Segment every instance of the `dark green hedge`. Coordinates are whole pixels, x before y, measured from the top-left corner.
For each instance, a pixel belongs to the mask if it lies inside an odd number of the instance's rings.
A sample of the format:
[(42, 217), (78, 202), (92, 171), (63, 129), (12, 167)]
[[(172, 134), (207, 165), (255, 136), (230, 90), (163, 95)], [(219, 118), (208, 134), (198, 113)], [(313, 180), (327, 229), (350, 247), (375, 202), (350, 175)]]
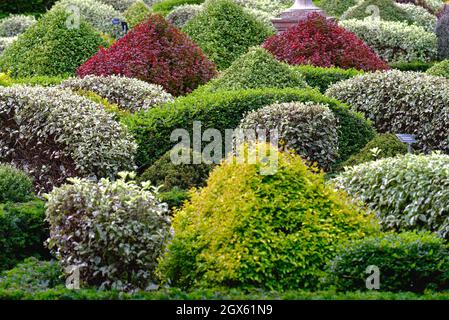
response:
[(353, 69), (343, 69), (335, 67), (331, 67), (327, 68), (323, 67), (317, 67), (309, 65), (299, 65), (297, 66), (291, 66), (291, 69), (301, 74), (304, 78), (309, 86), (317, 88), (323, 93), (332, 85), (337, 82), (348, 79), (353, 77), (365, 73), (359, 70)]
[(57, 0), (0, 0), (0, 14), (3, 13), (42, 13), (49, 9)]
[(149, 166), (175, 145), (170, 139), (172, 131), (176, 129), (185, 129), (192, 135), (193, 121), (202, 121), (202, 131), (211, 128), (220, 130), (224, 137), (224, 130), (236, 128), (246, 112), (257, 109), (270, 104), (296, 101), (305, 102), (310, 101), (327, 104), (334, 112), (339, 121), (340, 129), (339, 136), (340, 161), (346, 160), (349, 156), (360, 150), (374, 137), (375, 133), (371, 125), (364, 119), (362, 115), (351, 112), (348, 107), (333, 99), (324, 96), (316, 90), (304, 89), (255, 89), (235, 91), (224, 91), (213, 93), (196, 94), (178, 98), (175, 102), (167, 104), (160, 108), (155, 108), (143, 113), (135, 114), (122, 119), (134, 135), (139, 146), (137, 160), (138, 166)]
[(43, 243), (48, 237), (48, 228), (45, 220), (45, 210), (43, 201), (37, 199), (26, 203), (10, 203), (0, 204), (0, 271), (9, 269), (25, 258), (33, 256), (40, 258), (46, 258), (50, 256)]

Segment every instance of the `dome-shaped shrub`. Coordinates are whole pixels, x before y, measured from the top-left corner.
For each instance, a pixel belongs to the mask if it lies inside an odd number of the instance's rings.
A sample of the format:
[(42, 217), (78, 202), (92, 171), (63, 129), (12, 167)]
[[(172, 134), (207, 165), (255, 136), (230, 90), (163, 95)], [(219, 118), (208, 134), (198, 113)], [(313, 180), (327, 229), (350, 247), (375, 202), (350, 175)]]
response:
[(444, 5), (444, 0), (396, 0), (394, 1), (400, 4), (411, 4), (425, 8), (428, 11), (433, 14), (438, 14), (442, 9)]
[(318, 14), (310, 14), (308, 19), (301, 22), (296, 26), (289, 29), (283, 33), (272, 37), (266, 40), (263, 47), (273, 54), (277, 59), (294, 65), (299, 64), (309, 64), (326, 67), (335, 66), (345, 69), (352, 68), (368, 71), (388, 69), (388, 65), (383, 61), (361, 40), (354, 35), (338, 25), (334, 22)]
[(179, 95), (187, 93), (210, 80), (216, 73), (214, 64), (207, 59), (199, 47), (194, 44), (190, 39), (158, 15), (152, 15), (148, 20), (135, 27), (124, 37), (107, 49), (102, 49), (79, 68), (77, 72), (79, 76), (83, 77), (90, 74), (99, 76), (118, 75), (139, 79), (147, 82), (161, 85), (165, 90), (175, 95)]
[(394, 135), (390, 133), (383, 134), (379, 134), (366, 144), (367, 145), (357, 153), (351, 156), (350, 158), (339, 165), (339, 169), (349, 166), (354, 166), (363, 163), (380, 159), (384, 158), (393, 157), (398, 155), (407, 154), (407, 149), (406, 144), (402, 142)]
[(187, 33), (202, 49), (207, 56), (216, 63), (219, 69), (223, 70), (230, 66), (233, 61), (248, 50), (252, 46), (260, 45), (266, 38), (272, 34), (272, 30), (231, 0), (209, 0), (204, 5), (204, 10), (184, 26), (183, 31)]
[(352, 32), (363, 40), (368, 45), (383, 59), (391, 63), (419, 61), (433, 61), (437, 56), (437, 39), (434, 33), (425, 31), (422, 27), (414, 25), (409, 25), (405, 22), (379, 21), (368, 19), (364, 20), (345, 20), (340, 23), (342, 27)]
[(23, 202), (30, 198), (33, 193), (33, 184), (31, 178), (27, 174), (22, 171), (15, 168), (9, 165), (0, 163), (0, 203), (9, 202), (7, 201), (16, 202)]
[(382, 159), (348, 168), (333, 180), (334, 184), (339, 188), (346, 190), (349, 194), (365, 202), (377, 215), (383, 228), (403, 231), (408, 230), (427, 230), (437, 232), (443, 237), (449, 239), (449, 156), (440, 154), (424, 155), (408, 155)]
[(242, 121), (240, 125), (241, 129), (257, 130), (257, 133), (264, 132), (267, 137), (270, 130), (278, 130), (280, 144), (287, 150), (293, 149), (295, 153), (306, 159), (310, 162), (317, 162), (321, 168), (328, 169), (337, 158), (338, 152), (338, 142), (337, 121), (333, 113), (327, 106), (318, 104), (308, 103), (291, 102), (287, 103), (274, 104), (248, 113)]
[(71, 78), (61, 83), (61, 87), (73, 90), (84, 90), (91, 91), (106, 99), (111, 103), (116, 104), (122, 109), (134, 112), (146, 110), (158, 105), (173, 101), (173, 97), (169, 93), (165, 92), (161, 86), (147, 83), (137, 79), (115, 76), (102, 77), (98, 76), (87, 76), (81, 79), (79, 78)]
[(449, 78), (449, 59), (447, 59), (435, 64), (430, 68), (426, 71), (426, 73), (431, 75), (438, 76), (442, 76), (448, 78)]
[(199, 89), (200, 91), (204, 90), (209, 91), (246, 89), (265, 88), (285, 88), (289, 87), (296, 88), (305, 88), (307, 85), (300, 73), (290, 69), (288, 65), (281, 63), (275, 59), (272, 55), (262, 48), (251, 48), (248, 53), (244, 54), (232, 63), (231, 66), (222, 73), (219, 78), (214, 79), (204, 86)]
[(133, 158), (136, 146), (128, 132), (116, 122), (98, 105), (86, 99), (65, 91), (52, 88), (14, 86), (0, 89), (0, 160), (13, 163), (17, 167), (24, 170), (34, 177), (37, 187), (42, 190), (51, 190), (53, 186), (62, 183), (67, 177), (95, 175), (99, 177), (113, 175), (123, 169), (129, 169), (133, 167)]
[(121, 35), (122, 30), (121, 26), (117, 26), (112, 23), (113, 18), (118, 18), (124, 21), (122, 14), (114, 9), (112, 6), (99, 2), (95, 0), (59, 0), (52, 9), (59, 8), (66, 10), (74, 5), (78, 9), (81, 16), (94, 27), (101, 32), (115, 36)]
[(380, 291), (397, 292), (405, 291), (422, 292), (426, 290), (440, 290), (449, 288), (449, 252), (444, 240), (426, 232), (418, 233), (406, 232), (397, 234), (393, 233), (384, 234), (355, 241), (339, 249), (329, 268), (327, 282), (338, 290), (347, 291), (366, 290), (366, 280), (369, 275), (366, 271), (369, 266), (377, 266), (380, 272), (379, 287)]
[(151, 10), (143, 1), (139, 0), (133, 3), (126, 11), (124, 15), (125, 15), (126, 20), (130, 28), (134, 27), (140, 23), (148, 19), (151, 15)]
[(156, 198), (156, 194), (132, 182), (127, 183), (123, 178), (111, 183), (108, 179), (101, 179), (98, 183), (87, 180), (72, 179), (73, 184), (63, 186), (55, 189), (48, 195), (47, 214), (47, 219), (50, 225), (50, 237), (48, 241), (49, 247), (64, 268), (71, 266), (80, 266), (80, 285), (101, 288), (122, 290), (137, 289), (148, 289), (154, 286), (156, 280), (154, 273), (159, 258), (170, 235), (170, 222), (165, 205), (158, 202)]
[(81, 17), (79, 28), (67, 28), (67, 21), (71, 21), (70, 17), (71, 13), (59, 8), (48, 12), (35, 24), (31, 27), (6, 49), (0, 57), (0, 70), (5, 71), (11, 70), (13, 76), (23, 77), (39, 75), (53, 76), (64, 74), (73, 74), (78, 66), (91, 56), (98, 50), (100, 46), (106, 46), (107, 44), (96, 30)]
[(0, 21), (0, 37), (12, 37), (20, 35), (24, 32), (36, 22), (35, 16), (17, 15), (11, 15), (1, 20)]
[(137, 0), (98, 0), (103, 3), (111, 6), (116, 10), (123, 12), (125, 11), (133, 5), (136, 1)]
[(154, 2), (151, 4), (151, 8), (154, 13), (166, 16), (175, 8), (182, 5), (186, 5), (188, 4), (190, 5), (201, 4), (206, 1), (204, 0), (146, 0), (146, 2), (150, 1)]
[(203, 187), (213, 166), (212, 165), (203, 163), (199, 164), (195, 164), (191, 163), (187, 164), (181, 163), (176, 165), (171, 159), (171, 152), (179, 153), (178, 154), (182, 152), (192, 161), (193, 150), (189, 148), (182, 148), (182, 150), (171, 150), (166, 153), (144, 172), (140, 178), (140, 181), (149, 181), (153, 185), (158, 186), (162, 186), (160, 191), (164, 192), (172, 190), (173, 188), (177, 188), (181, 190), (188, 190), (194, 187)]
[(184, 5), (178, 6), (173, 9), (167, 16), (167, 20), (172, 24), (178, 28), (182, 28), (185, 24), (199, 14), (203, 10), (203, 6), (202, 5), (190, 4), (186, 4)]
[(293, 1), (289, 0), (234, 0), (235, 2), (244, 7), (249, 9), (253, 9), (263, 11), (272, 14), (274, 17), (286, 9), (292, 6)]
[(379, 132), (404, 133), (415, 134), (418, 142), (415, 146), (425, 151), (434, 150), (442, 150), (449, 151), (449, 128), (447, 123), (449, 116), (449, 83), (446, 78), (432, 76), (421, 73), (409, 72), (403, 72), (396, 70), (367, 74), (334, 84), (328, 89), (326, 94), (350, 105), (354, 111), (362, 112), (366, 118), (370, 119)]
[[(260, 173), (264, 166), (260, 163), (250, 164), (234, 157), (229, 158), (211, 173), (206, 187), (191, 195), (192, 199), (175, 215), (173, 227), (175, 235), (160, 266), (161, 272), (172, 284), (183, 288), (224, 286), (235, 287), (256, 287), (268, 289), (279, 289), (316, 288), (328, 260), (332, 258), (335, 250), (342, 242), (363, 237), (375, 229), (374, 219), (355, 206), (349, 198), (325, 185), (323, 175), (311, 172), (298, 156), (281, 153), (271, 148), (269, 158), (273, 155), (279, 158), (272, 164), (277, 164), (275, 174), (267, 176)], [(250, 152), (248, 147), (242, 152)]]
[[(410, 23), (414, 23), (413, 22), (406, 11), (395, 3), (393, 0), (360, 0), (357, 4), (347, 9), (341, 17), (341, 19), (363, 19), (369, 17), (371, 20), (374, 15), (374, 19), (379, 19), (389, 21), (406, 21)], [(378, 8), (374, 10), (372, 8), (374, 6)]]
[(412, 23), (418, 26), (422, 27), (428, 32), (434, 33), (437, 21), (437, 17), (422, 7), (416, 5), (410, 4), (395, 4), (404, 10), (407, 14)]

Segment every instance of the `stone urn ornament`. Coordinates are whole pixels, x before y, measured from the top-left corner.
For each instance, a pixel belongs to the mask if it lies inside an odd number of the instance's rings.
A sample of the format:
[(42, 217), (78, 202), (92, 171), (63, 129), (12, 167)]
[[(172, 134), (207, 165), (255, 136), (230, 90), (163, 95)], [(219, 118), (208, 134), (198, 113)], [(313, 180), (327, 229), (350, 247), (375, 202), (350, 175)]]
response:
[(306, 19), (310, 13), (317, 13), (325, 16), (324, 11), (317, 7), (313, 4), (312, 0), (296, 0), (292, 7), (281, 13), (280, 16), (275, 18), (271, 20), (276, 29), (278, 34), (284, 32), (289, 28), (296, 25), (301, 21)]

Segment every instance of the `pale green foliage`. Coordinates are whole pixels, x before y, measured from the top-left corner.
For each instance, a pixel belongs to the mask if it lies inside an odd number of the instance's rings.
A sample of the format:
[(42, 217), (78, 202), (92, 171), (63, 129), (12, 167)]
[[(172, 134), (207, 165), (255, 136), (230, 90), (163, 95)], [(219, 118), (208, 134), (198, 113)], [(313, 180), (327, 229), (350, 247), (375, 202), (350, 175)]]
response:
[(101, 2), (105, 4), (110, 5), (116, 10), (123, 12), (125, 11), (130, 7), (137, 1), (135, 0), (98, 0)]
[(33, 174), (41, 188), (50, 190), (52, 185), (59, 184), (72, 175), (71, 166), (81, 176), (95, 175), (101, 177), (113, 175), (122, 170), (133, 168), (136, 145), (126, 128), (117, 123), (101, 106), (89, 100), (66, 91), (53, 88), (14, 86), (0, 89), (0, 112), (3, 116), (0, 120), (0, 159), (5, 158), (14, 163), (20, 168)]
[(16, 37), (0, 37), (0, 54), (16, 40)]
[(438, 76), (442, 76), (448, 78), (449, 78), (449, 60), (444, 60), (438, 63), (437, 63), (427, 70), (426, 73), (431, 75)]
[(99, 2), (95, 0), (60, 0), (55, 4), (54, 8), (61, 8), (66, 9), (71, 6), (75, 6), (79, 8), (81, 16), (94, 27), (101, 32), (109, 34), (113, 36), (117, 36), (121, 34), (121, 26), (116, 26), (111, 23), (114, 18), (118, 18), (124, 21), (124, 18), (122, 14), (116, 10), (110, 5)]
[(35, 16), (17, 15), (11, 15), (1, 20), (0, 21), (0, 37), (12, 37), (20, 35), (22, 33), (36, 22)]
[(116, 104), (122, 109), (134, 112), (146, 110), (165, 103), (173, 101), (172, 95), (166, 92), (161, 86), (149, 83), (136, 79), (117, 76), (111, 76), (105, 77), (89, 75), (83, 78), (72, 78), (65, 81), (61, 84), (61, 87), (73, 90), (89, 90), (108, 100), (109, 103)]
[(325, 169), (329, 169), (330, 165), (336, 160), (338, 153), (338, 144), (337, 121), (331, 110), (327, 106), (319, 104), (292, 102), (286, 103), (274, 104), (248, 113), (242, 121), (240, 125), (240, 129), (248, 129), (257, 130), (257, 134), (264, 133), (268, 138), (270, 130), (278, 130), (280, 144), (287, 150), (293, 149), (294, 152), (310, 162), (317, 162), (319, 166)]
[(378, 132), (405, 133), (416, 134), (419, 143), (413, 145), (426, 151), (437, 150), (449, 151), (449, 129), (447, 122), (449, 115), (449, 82), (444, 77), (437, 77), (415, 72), (403, 72), (396, 70), (366, 74), (344, 81), (335, 84), (327, 90), (326, 95), (347, 103), (355, 110), (363, 113), (367, 119), (372, 120)]
[(405, 155), (392, 158), (387, 158), (372, 162), (365, 163), (348, 169), (332, 181), (338, 188), (346, 190), (349, 194), (365, 202), (377, 215), (380, 219), (381, 226), (385, 229), (404, 230), (426, 230), (435, 231), (445, 238), (449, 238), (449, 217), (448, 213), (449, 203), (449, 156), (435, 153), (431, 155)]
[(428, 32), (434, 32), (436, 27), (437, 17), (422, 7), (411, 4), (405, 4), (397, 3), (396, 5), (406, 12), (409, 17), (416, 25), (424, 28)]
[(399, 62), (424, 61), (431, 61), (435, 59), (437, 55), (437, 39), (435, 34), (428, 32), (422, 27), (414, 25), (409, 25), (405, 22), (385, 21), (378, 21), (368, 18), (363, 20), (350, 19), (341, 21), (340, 25), (355, 34), (370, 46), (383, 59), (391, 63)]
[(120, 173), (121, 179), (112, 182), (104, 178), (97, 183), (89, 180), (71, 179), (72, 184), (56, 188), (48, 195), (47, 212), (47, 219), (50, 225), (50, 237), (47, 244), (63, 267), (75, 265), (80, 266), (80, 279), (84, 285), (120, 290), (141, 289), (149, 289), (156, 281), (154, 273), (158, 260), (170, 235), (170, 221), (165, 204), (161, 204), (157, 199), (157, 193), (150, 190), (148, 184), (140, 186), (132, 182), (125, 182), (127, 178), (133, 178), (136, 174), (126, 173)]
[(139, 0), (140, 1), (135, 1), (126, 11), (124, 15), (129, 26), (129, 27), (133, 28), (134, 27), (143, 21), (147, 19), (148, 19), (151, 14), (151, 10), (150, 9), (144, 2)]

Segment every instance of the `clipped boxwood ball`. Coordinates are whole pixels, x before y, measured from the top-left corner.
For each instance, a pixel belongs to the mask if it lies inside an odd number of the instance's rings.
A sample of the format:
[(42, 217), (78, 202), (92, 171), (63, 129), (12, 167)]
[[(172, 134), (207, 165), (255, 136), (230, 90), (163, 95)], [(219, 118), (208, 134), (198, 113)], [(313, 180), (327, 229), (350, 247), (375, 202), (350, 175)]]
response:
[(7, 164), (0, 164), (0, 203), (9, 202), (7, 201), (16, 202), (22, 202), (30, 198), (33, 193), (33, 184), (32, 180), (26, 173), (11, 166)]
[[(159, 271), (171, 285), (183, 288), (205, 287), (209, 288), (220, 287), (257, 288), (282, 290), (303, 288), (316, 289), (324, 272), (326, 263), (333, 258), (337, 247), (347, 240), (361, 238), (377, 230), (373, 216), (368, 215), (343, 193), (334, 190), (325, 184), (323, 175), (310, 170), (298, 156), (279, 152), (272, 148), (266, 148), (270, 159), (277, 158), (271, 165), (273, 175), (263, 175), (268, 168), (259, 162), (251, 164), (231, 156), (211, 173), (206, 187), (192, 194), (191, 199), (174, 217), (174, 237), (159, 267)], [(249, 148), (243, 148), (240, 153), (255, 156)], [(257, 145), (253, 152), (259, 151), (262, 145)]]

